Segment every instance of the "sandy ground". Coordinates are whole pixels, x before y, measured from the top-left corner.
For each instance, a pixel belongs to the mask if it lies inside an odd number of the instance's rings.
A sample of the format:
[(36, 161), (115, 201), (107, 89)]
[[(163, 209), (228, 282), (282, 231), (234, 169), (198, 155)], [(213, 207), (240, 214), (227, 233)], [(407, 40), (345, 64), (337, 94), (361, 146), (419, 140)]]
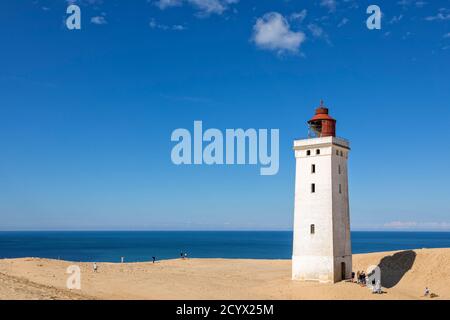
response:
[[(438, 295), (437, 299), (450, 299), (450, 249), (424, 249), (420, 250), (353, 255), (353, 270), (365, 270), (371, 265), (379, 265), (382, 271), (382, 283), (385, 294), (375, 295), (368, 289), (353, 283), (322, 284), (314, 282), (299, 282), (290, 280), (290, 260), (258, 260), (206, 259), (169, 260), (157, 262), (115, 264), (109, 263), (98, 263), (98, 273), (93, 272), (91, 263), (79, 263), (55, 260), (32, 258), (0, 260), (0, 299), (346, 299), (431, 299), (422, 297), (425, 286)], [(66, 290), (67, 273), (65, 269), (74, 263), (81, 268), (81, 290)]]

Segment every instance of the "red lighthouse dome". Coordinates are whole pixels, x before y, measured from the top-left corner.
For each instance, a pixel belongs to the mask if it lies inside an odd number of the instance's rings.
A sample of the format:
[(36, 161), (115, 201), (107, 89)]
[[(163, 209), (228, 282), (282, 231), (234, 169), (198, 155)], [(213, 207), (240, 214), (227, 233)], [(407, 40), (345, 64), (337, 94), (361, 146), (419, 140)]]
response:
[(316, 114), (308, 121), (308, 123), (310, 130), (310, 135), (312, 130), (316, 137), (326, 137), (331, 136), (336, 137), (336, 120), (332, 118), (329, 114), (329, 110), (323, 104), (323, 99), (320, 105), (316, 110)]

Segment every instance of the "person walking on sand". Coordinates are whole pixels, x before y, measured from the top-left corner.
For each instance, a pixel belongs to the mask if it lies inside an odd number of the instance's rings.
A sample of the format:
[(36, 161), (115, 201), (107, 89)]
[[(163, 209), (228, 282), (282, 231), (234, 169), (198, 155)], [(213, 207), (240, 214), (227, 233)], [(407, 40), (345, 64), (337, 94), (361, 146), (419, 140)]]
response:
[(183, 252), (180, 252), (180, 258), (183, 259), (184, 259), (184, 255)]
[(356, 274), (356, 280), (357, 284), (359, 284), (361, 279), (361, 275), (359, 269)]
[(426, 287), (424, 291), (424, 296), (427, 297), (430, 295), (430, 291), (428, 287)]
[(156, 260), (156, 257), (154, 256), (152, 258), (154, 264)]
[(187, 259), (188, 255), (187, 253), (184, 253), (184, 258)]
[(363, 286), (367, 285), (366, 284), (366, 276), (364, 271), (362, 271), (360, 275), (360, 284)]
[(93, 271), (96, 272), (97, 272), (98, 268), (96, 262), (94, 262), (93, 265)]
[(378, 280), (376, 281), (375, 290), (377, 294), (382, 294), (381, 284), (380, 280)]

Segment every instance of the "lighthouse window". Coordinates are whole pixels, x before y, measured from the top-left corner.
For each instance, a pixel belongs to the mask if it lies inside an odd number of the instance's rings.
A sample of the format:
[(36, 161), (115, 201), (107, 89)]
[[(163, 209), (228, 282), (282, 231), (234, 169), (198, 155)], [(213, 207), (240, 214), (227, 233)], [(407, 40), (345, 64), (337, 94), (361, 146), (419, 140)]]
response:
[(312, 224), (310, 226), (310, 232), (311, 234), (315, 234), (315, 226), (316, 225)]
[(339, 184), (339, 192), (341, 195), (342, 191), (342, 186), (343, 185)]
[(312, 164), (311, 169), (311, 173), (315, 173), (316, 171), (316, 165), (314, 164)]
[(313, 184), (315, 183), (311, 184), (311, 193), (315, 193), (315, 184)]
[(338, 165), (338, 174), (341, 174), (341, 167), (342, 166)]
[(339, 156), (339, 150), (336, 150), (336, 155)]
[(340, 156), (342, 157), (343, 156), (343, 152), (341, 150), (340, 152)]
[(316, 149), (316, 155), (320, 155), (320, 149)]
[(307, 150), (306, 155), (309, 156), (311, 155), (311, 150)]

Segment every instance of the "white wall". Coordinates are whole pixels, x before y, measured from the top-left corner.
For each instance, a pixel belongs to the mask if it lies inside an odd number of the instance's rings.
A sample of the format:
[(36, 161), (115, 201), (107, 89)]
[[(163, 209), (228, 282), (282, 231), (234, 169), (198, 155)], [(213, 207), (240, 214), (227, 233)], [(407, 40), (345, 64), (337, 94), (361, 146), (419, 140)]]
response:
[[(348, 196), (347, 161), (349, 149), (348, 142), (334, 137), (295, 140), (294, 146), (296, 161), (295, 194), (293, 259), (292, 264), (292, 278), (299, 280), (315, 280), (327, 282), (335, 282), (341, 280), (341, 261), (346, 263), (346, 277), (350, 277), (351, 271), (351, 250)], [(311, 223), (315, 225), (315, 233), (311, 235), (310, 230)], [(315, 183), (316, 188), (315, 193), (311, 193), (311, 183)], [(311, 167), (314, 163), (316, 167), (316, 173), (311, 173)], [(320, 149), (320, 155), (316, 154), (316, 149)], [(311, 150), (311, 155), (307, 156), (307, 150)], [(339, 184), (341, 184), (341, 193), (339, 193)], [(341, 168), (341, 175), (339, 171), (339, 164)], [(340, 155), (342, 150), (343, 156)]]

